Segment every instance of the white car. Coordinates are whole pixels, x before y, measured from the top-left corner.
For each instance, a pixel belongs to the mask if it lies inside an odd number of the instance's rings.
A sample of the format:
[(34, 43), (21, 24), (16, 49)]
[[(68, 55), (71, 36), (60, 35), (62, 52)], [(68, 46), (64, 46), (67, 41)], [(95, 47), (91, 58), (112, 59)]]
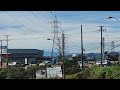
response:
[[(102, 65), (108, 65), (109, 60), (108, 62), (108, 60), (103, 60), (102, 63)], [(96, 61), (96, 65), (101, 65), (101, 61), (97, 62)]]
[(40, 66), (45, 66), (45, 63), (43, 62), (38, 65)]
[(7, 65), (11, 66), (15, 66), (20, 64), (17, 62), (12, 62)]
[(40, 66), (44, 66), (49, 63), (51, 62), (49, 61), (43, 61), (43, 62), (38, 65)]

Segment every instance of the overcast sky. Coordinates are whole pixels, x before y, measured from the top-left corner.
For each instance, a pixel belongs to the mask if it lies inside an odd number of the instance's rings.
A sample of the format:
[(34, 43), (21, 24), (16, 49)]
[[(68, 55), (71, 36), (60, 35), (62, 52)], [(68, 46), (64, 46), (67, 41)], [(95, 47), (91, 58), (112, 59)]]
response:
[[(62, 23), (58, 25), (62, 28), (59, 29), (60, 33), (63, 30), (66, 35), (66, 52), (73, 53), (79, 53), (80, 51), (80, 26), (83, 25), (83, 41), (86, 54), (88, 52), (100, 52), (100, 27), (98, 27), (102, 25), (107, 27), (104, 27), (105, 30), (106, 28), (106, 32), (103, 32), (103, 36), (105, 39), (105, 50), (109, 50), (111, 49), (111, 45), (110, 47), (112, 41), (118, 41), (115, 45), (119, 44), (120, 36), (120, 23), (115, 20), (114, 18), (112, 19), (107, 19), (107, 17), (111, 16), (116, 17), (119, 21), (120, 19), (120, 12), (118, 11), (53, 11), (51, 14), (51, 11), (1, 11), (0, 14), (0, 39), (5, 39), (5, 36), (3, 35), (10, 35), (9, 38), (9, 48), (15, 49), (13, 48), (34, 49), (40, 49), (47, 50), (45, 51), (51, 50), (52, 45), (52, 41), (49, 41), (46, 39), (51, 38), (52, 40), (52, 35), (51, 35), (53, 30), (50, 28), (52, 27), (51, 23), (54, 19), (55, 14), (60, 22)], [(115, 48), (115, 50), (120, 50), (119, 46), (118, 48)], [(4, 40), (3, 45), (6, 45), (6, 43)]]

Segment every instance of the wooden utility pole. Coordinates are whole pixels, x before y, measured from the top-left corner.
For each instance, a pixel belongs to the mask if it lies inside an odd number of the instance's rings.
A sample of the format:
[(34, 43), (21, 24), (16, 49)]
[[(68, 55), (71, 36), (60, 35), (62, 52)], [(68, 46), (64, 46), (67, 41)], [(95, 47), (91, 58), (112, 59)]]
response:
[(6, 49), (6, 57), (7, 67), (8, 69), (8, 36), (10, 35), (5, 35), (6, 37), (7, 48)]
[(1, 42), (1, 68), (2, 66), (2, 40), (0, 40)]
[(82, 29), (82, 24), (81, 27), (81, 54), (82, 66), (82, 70), (84, 68), (83, 63), (83, 42)]
[(104, 31), (103, 28), (105, 26), (98, 26), (100, 27), (101, 37), (101, 65), (102, 67), (103, 55), (103, 37), (102, 32)]
[(65, 57), (64, 59), (65, 55), (65, 37), (63, 32), (62, 34), (62, 56), (63, 68), (63, 79), (65, 79), (65, 69), (64, 64), (65, 60), (64, 62)]
[(103, 38), (103, 60), (105, 60), (105, 38)]

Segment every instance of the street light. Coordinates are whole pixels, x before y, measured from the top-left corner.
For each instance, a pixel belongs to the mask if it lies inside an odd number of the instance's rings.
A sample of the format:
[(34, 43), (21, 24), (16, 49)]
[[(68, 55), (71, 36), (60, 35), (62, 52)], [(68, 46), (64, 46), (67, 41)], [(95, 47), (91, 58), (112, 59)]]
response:
[(109, 16), (108, 19), (110, 19), (114, 18), (115, 19), (120, 23), (120, 21), (115, 17)]
[(46, 40), (53, 40), (49, 38), (49, 39)]

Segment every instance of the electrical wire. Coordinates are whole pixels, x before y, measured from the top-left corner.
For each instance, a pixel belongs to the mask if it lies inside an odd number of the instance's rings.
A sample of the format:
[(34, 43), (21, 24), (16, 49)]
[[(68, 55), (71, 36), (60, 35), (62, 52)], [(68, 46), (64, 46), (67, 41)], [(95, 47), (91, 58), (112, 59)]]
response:
[[(33, 24), (32, 25), (34, 24), (35, 25), (40, 28), (42, 27), (38, 24), (34, 22), (26, 16), (21, 12), (19, 10), (19, 13), (29, 21)], [(49, 28), (46, 28), (44, 25), (42, 28), (46, 30), (47, 29)], [(36, 24), (37, 24), (38, 25), (36, 25)], [(43, 31), (43, 30), (42, 29), (42, 31)]]
[(25, 25), (16, 19), (14, 18), (10, 15), (9, 16), (8, 12), (6, 12), (9, 17), (11, 17), (11, 19), (15, 20), (17, 22), (25, 27), (30, 31), (35, 33), (39, 33), (35, 31)]

